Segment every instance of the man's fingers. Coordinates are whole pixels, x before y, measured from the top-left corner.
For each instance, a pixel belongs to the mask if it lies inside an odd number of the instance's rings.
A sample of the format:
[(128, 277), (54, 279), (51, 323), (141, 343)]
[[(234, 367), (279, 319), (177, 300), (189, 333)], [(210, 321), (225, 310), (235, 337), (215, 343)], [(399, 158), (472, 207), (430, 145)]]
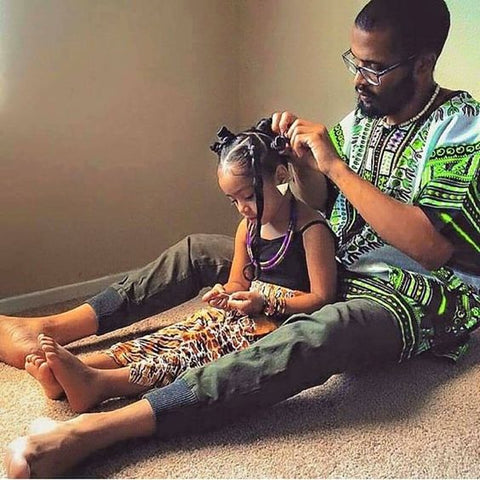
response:
[(297, 116), (289, 112), (286, 111), (282, 112), (275, 112), (272, 116), (272, 130), (279, 134), (283, 134), (287, 132), (292, 124), (294, 123), (297, 118)]
[(297, 132), (290, 140), (291, 147), (293, 151), (297, 157), (302, 158), (310, 148), (309, 142), (311, 141), (309, 134), (302, 134)]
[(279, 124), (279, 129), (281, 134), (285, 134), (289, 129), (292, 124), (297, 120), (297, 116), (289, 112), (284, 112), (282, 116), (281, 117)]
[(280, 133), (279, 125), (282, 112), (274, 112), (272, 115), (272, 131), (277, 132), (275, 133)]

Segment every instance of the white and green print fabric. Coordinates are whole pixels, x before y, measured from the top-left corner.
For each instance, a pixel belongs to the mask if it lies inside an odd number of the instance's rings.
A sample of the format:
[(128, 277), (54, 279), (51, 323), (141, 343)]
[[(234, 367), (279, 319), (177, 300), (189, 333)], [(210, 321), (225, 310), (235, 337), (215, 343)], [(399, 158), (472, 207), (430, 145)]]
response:
[(376, 186), (383, 192), (400, 201), (420, 206), (435, 226), (455, 245), (455, 253), (448, 266), (434, 272), (428, 272), (417, 263), (385, 242), (363, 219), (342, 194), (331, 187), (330, 225), (338, 238), (338, 259), (345, 268), (342, 284), (343, 298), (370, 298), (391, 311), (398, 321), (403, 334), (404, 346), (400, 361), (429, 349), (436, 354), (456, 359), (465, 351), (469, 333), (480, 324), (480, 213), (479, 178), (480, 148), (480, 104), (466, 92), (455, 92), (449, 99), (425, 117), (401, 127), (389, 127), (380, 119), (367, 118), (358, 111), (353, 112), (331, 130), (330, 136), (338, 152), (353, 171)]

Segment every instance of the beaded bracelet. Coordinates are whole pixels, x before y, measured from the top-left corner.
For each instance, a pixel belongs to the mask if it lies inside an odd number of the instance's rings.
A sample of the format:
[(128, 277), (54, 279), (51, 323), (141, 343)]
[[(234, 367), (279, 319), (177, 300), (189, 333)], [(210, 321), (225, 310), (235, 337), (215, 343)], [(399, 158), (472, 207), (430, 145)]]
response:
[(272, 295), (269, 296), (263, 295), (264, 302), (263, 313), (267, 316), (281, 316), (285, 314), (286, 310), (286, 300), (283, 296), (279, 297)]

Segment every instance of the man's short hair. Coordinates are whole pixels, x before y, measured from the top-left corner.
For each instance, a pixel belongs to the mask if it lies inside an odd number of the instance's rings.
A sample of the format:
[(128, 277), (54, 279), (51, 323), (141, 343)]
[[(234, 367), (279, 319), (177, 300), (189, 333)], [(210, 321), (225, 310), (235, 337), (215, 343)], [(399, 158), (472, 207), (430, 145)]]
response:
[(362, 30), (367, 31), (390, 29), (394, 32), (395, 43), (402, 54), (409, 55), (432, 52), (439, 56), (447, 38), (450, 26), (450, 14), (444, 0), (371, 0), (358, 14), (355, 21), (355, 25)]

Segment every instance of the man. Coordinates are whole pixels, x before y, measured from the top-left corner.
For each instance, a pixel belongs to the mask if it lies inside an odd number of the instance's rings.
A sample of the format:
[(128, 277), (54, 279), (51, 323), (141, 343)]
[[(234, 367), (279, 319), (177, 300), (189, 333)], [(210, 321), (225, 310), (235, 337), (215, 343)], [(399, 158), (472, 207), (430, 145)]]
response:
[[(480, 303), (477, 290), (480, 261), (478, 166), (480, 159), (480, 105), (465, 92), (454, 92), (438, 87), (433, 78), (434, 67), (449, 31), (449, 13), (443, 0), (371, 0), (358, 15), (352, 30), (351, 49), (342, 56), (353, 75), (359, 107), (328, 133), (323, 125), (310, 123), (287, 112), (273, 114), (273, 128), (289, 137), (294, 178), (293, 188), (306, 202), (327, 211), (338, 240), (338, 257), (344, 267), (339, 302), (310, 315), (296, 315), (248, 349), (189, 372), (167, 387), (152, 390), (139, 401), (116, 411), (82, 415), (71, 421), (51, 425), (49, 431), (14, 440), (5, 459), (7, 471), (12, 478), (31, 475), (45, 477), (63, 471), (98, 449), (128, 438), (155, 434), (167, 437), (185, 430), (202, 429), (258, 407), (271, 405), (314, 385), (321, 384), (333, 374), (373, 362), (407, 359), (424, 351), (456, 358), (464, 351), (469, 333), (479, 323)], [(21, 367), (24, 353), (35, 347), (35, 335), (42, 332), (52, 335), (62, 344), (85, 335), (119, 327), (122, 316), (127, 322), (171, 305), (167, 298), (185, 299), (229, 269), (224, 259), (231, 256), (230, 240), (216, 236), (188, 238), (150, 265), (71, 312), (38, 320), (5, 319), (0, 347), (4, 360)], [(327, 181), (329, 198), (319, 198), (316, 194)], [(12, 338), (22, 343), (22, 349), (14, 348)]]

